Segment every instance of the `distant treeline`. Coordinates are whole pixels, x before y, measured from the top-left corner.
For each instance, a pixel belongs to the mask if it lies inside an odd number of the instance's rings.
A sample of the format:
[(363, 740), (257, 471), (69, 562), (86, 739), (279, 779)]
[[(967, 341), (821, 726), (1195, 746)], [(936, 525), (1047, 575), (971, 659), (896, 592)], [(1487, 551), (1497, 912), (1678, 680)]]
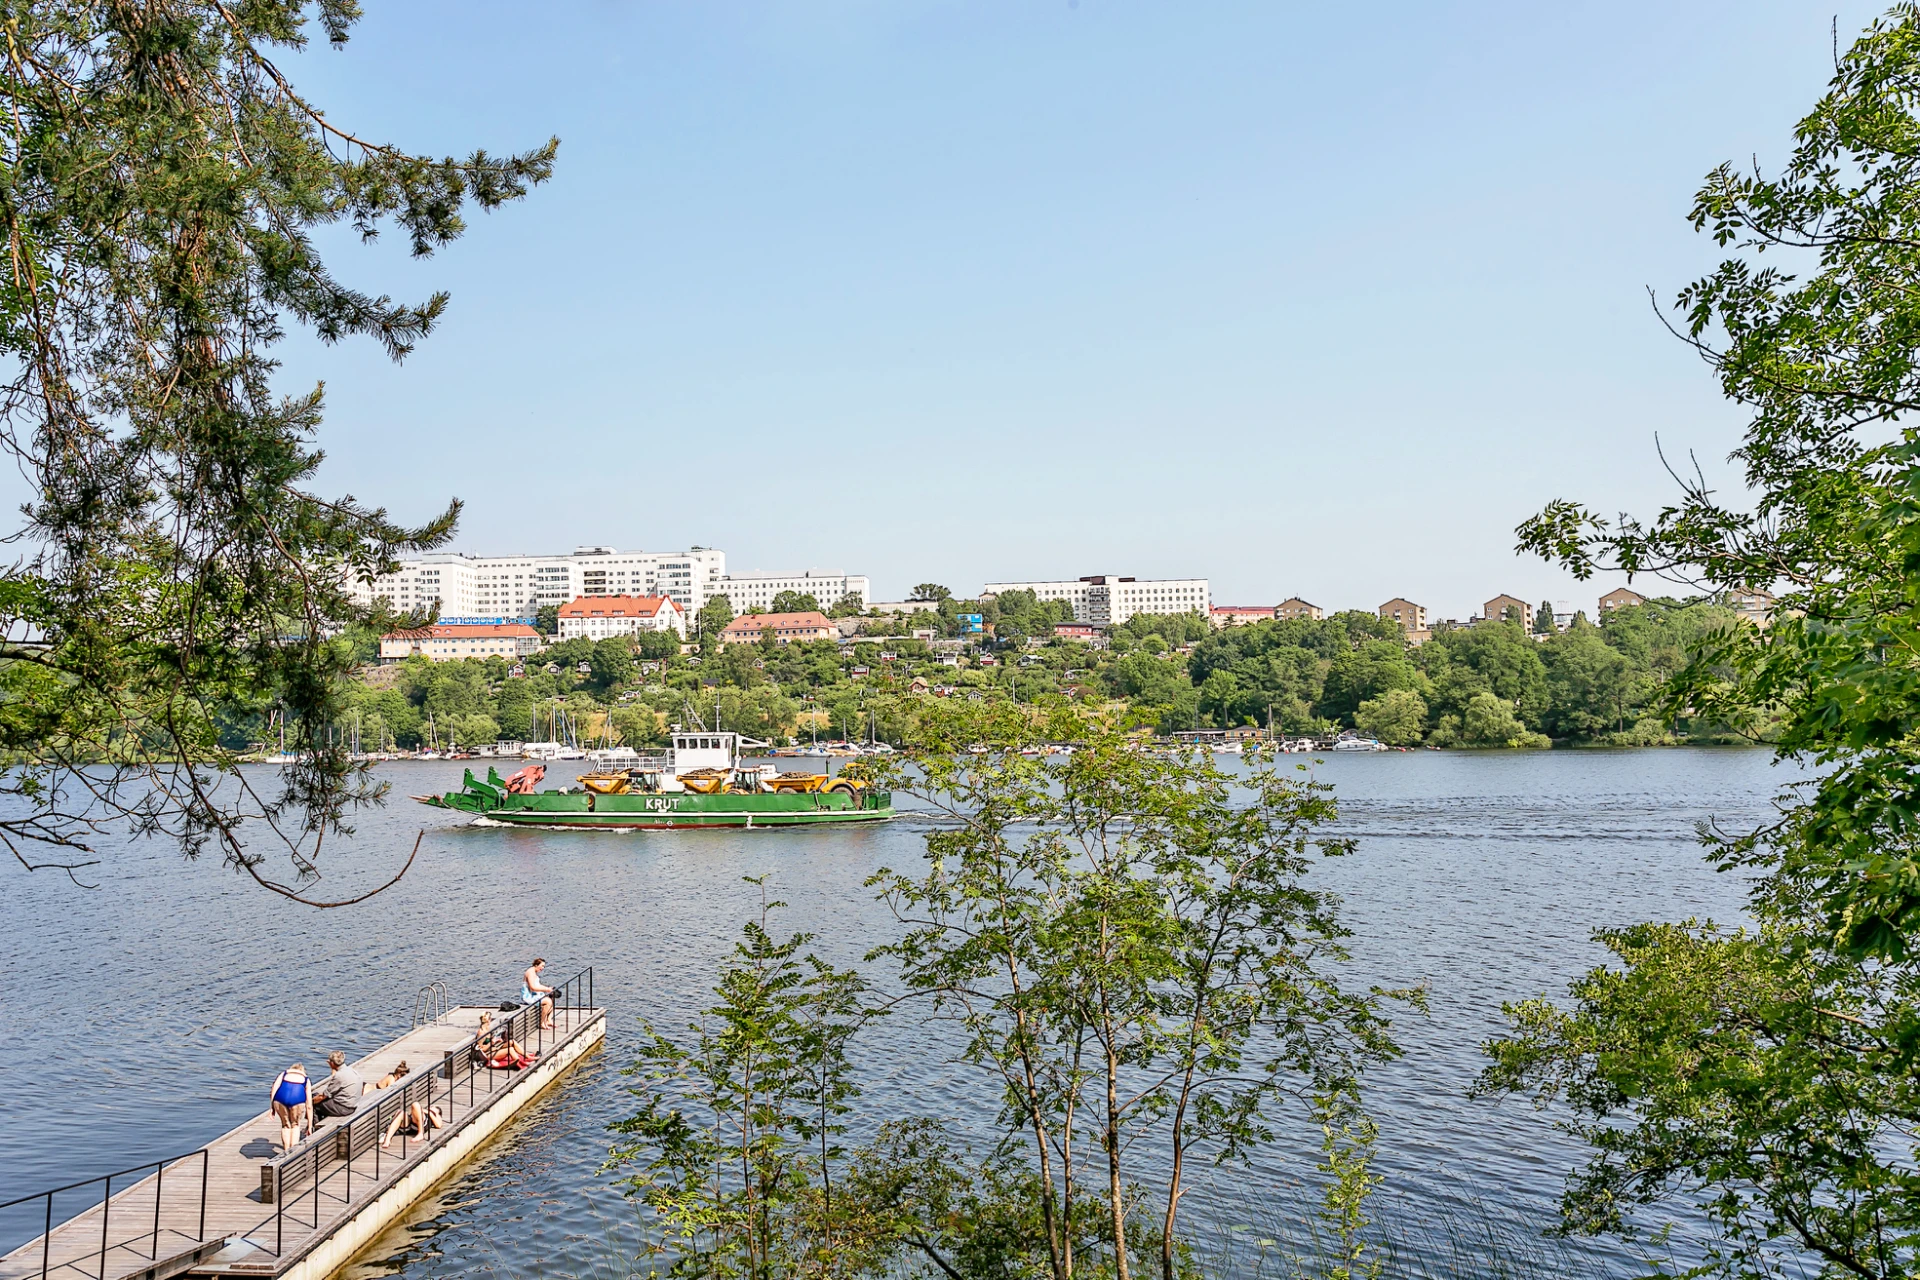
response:
[(1663, 720), (1655, 703), (1662, 683), (1683, 663), (1689, 642), (1716, 629), (1750, 625), (1715, 601), (1656, 600), (1611, 612), (1596, 625), (1580, 617), (1564, 632), (1536, 638), (1511, 621), (1438, 631), (1424, 645), (1409, 646), (1396, 624), (1362, 612), (1213, 629), (1199, 615), (1141, 616), (1111, 630), (1107, 649), (1070, 640), (1024, 641), (1050, 632), (1060, 606), (1016, 601), (946, 601), (927, 619), (944, 632), (960, 612), (991, 613), (998, 636), (961, 666), (944, 665), (930, 644), (907, 638), (862, 637), (845, 653), (834, 643), (705, 645), (701, 654), (681, 655), (668, 636), (562, 641), (528, 661), (519, 677), (502, 658), (368, 668), (348, 699), (349, 725), (364, 746), (476, 745), (504, 739), (544, 738), (570, 724), (578, 737), (640, 746), (662, 743), (674, 723), (720, 725), (768, 739), (888, 736), (898, 732), (913, 697), (1063, 699), (1110, 708), (1126, 727), (1160, 732), (1253, 725), (1294, 737), (1355, 728), (1395, 745), (1522, 747), (1561, 744), (1649, 745), (1734, 741), (1765, 735), (1765, 726)]
[(1731, 741), (1756, 727), (1680, 721), (1670, 727), (1656, 715), (1656, 700), (1665, 679), (1685, 662), (1689, 642), (1709, 632), (1747, 624), (1733, 610), (1711, 601), (1658, 600), (1609, 612), (1596, 626), (1579, 615), (1567, 630), (1539, 637), (1508, 620), (1438, 631), (1419, 647), (1406, 644), (1397, 625), (1365, 613), (1344, 613), (1322, 620), (1297, 619), (1224, 629), (1198, 641), (1178, 675), (1139, 651), (1117, 659), (1116, 686), (1134, 702), (1166, 706), (1169, 724), (1194, 716), (1208, 725), (1268, 724), (1291, 735), (1349, 725), (1396, 745), (1546, 746), (1549, 741), (1651, 746), (1680, 740)]

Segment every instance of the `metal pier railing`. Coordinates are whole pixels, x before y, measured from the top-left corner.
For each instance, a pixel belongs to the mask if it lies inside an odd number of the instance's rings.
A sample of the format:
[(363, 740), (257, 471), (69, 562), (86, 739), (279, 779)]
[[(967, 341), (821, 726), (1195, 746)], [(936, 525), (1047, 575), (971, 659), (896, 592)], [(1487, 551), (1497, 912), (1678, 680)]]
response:
[[(42, 1279), (67, 1273), (98, 1280), (106, 1275), (110, 1256), (124, 1251), (156, 1265), (206, 1244), (206, 1207), (210, 1168), (210, 1149), (202, 1148), (194, 1152), (136, 1166), (0, 1203), (0, 1212), (43, 1201), (39, 1275)], [(50, 1261), (56, 1199), (65, 1195), (71, 1207), (74, 1191), (99, 1186), (99, 1199), (62, 1219), (63, 1224), (97, 1211), (99, 1218), (99, 1252), (55, 1264)], [(176, 1197), (178, 1209), (194, 1210), (195, 1232), (189, 1236), (177, 1222), (180, 1214), (169, 1215), (175, 1222), (163, 1225), (162, 1210), (167, 1194), (166, 1174), (174, 1170), (176, 1188), (183, 1172), (198, 1184)], [(128, 1200), (151, 1178), (153, 1204), (151, 1220)], [(120, 1214), (113, 1213), (116, 1182), (121, 1188)], [(94, 1270), (86, 1270), (84, 1262), (94, 1261)], [(163, 1241), (172, 1246), (162, 1255)]]

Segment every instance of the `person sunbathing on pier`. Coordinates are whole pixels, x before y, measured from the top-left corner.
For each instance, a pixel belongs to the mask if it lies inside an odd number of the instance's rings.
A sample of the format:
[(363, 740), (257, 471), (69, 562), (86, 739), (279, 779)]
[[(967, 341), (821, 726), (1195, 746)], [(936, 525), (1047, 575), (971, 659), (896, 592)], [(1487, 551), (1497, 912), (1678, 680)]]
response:
[(405, 1061), (401, 1059), (392, 1070), (371, 1085), (376, 1090), (384, 1090), (409, 1074), (410, 1068)]
[(294, 1063), (277, 1077), (271, 1095), (271, 1110), (280, 1123), (283, 1152), (289, 1151), (298, 1139), (309, 1118), (311, 1088), (302, 1064)]
[(536, 958), (523, 975), (522, 1004), (531, 1004), (537, 1001), (541, 1006), (541, 1030), (553, 1028), (553, 995), (556, 990), (541, 983), (541, 971), (546, 963), (544, 958)]
[(410, 1138), (419, 1137), (430, 1137), (432, 1130), (447, 1126), (447, 1121), (437, 1104), (430, 1104), (423, 1109), (420, 1103), (412, 1102), (402, 1111), (397, 1113), (380, 1140), (380, 1147), (385, 1148), (389, 1147), (394, 1137), (401, 1134)]
[(476, 1057), (489, 1068), (516, 1070), (529, 1066), (536, 1060), (509, 1036), (492, 1030), (492, 1012), (482, 1012), (472, 1051)]

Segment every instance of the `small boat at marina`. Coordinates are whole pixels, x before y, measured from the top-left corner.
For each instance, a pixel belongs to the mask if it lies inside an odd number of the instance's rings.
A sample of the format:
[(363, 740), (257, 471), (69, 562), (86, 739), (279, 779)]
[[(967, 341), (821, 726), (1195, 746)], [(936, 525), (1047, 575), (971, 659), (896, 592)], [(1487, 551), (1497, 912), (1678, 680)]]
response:
[(601, 771), (624, 771), (637, 769), (649, 764), (658, 765), (658, 760), (626, 746), (592, 749), (585, 754), (591, 768)]
[(474, 823), (564, 829), (679, 829), (701, 827), (805, 826), (886, 820), (893, 816), (890, 792), (872, 787), (856, 776), (782, 772), (770, 764), (745, 764), (742, 749), (764, 750), (769, 744), (726, 731), (674, 733), (671, 751), (640, 757), (634, 767), (601, 767), (580, 776), (575, 786), (535, 791), (547, 767), (534, 764), (504, 779), (490, 767), (484, 780), (466, 771), (461, 791), (412, 798), (428, 806), (471, 815)]
[(1375, 740), (1343, 733), (1333, 744), (1331, 750), (1335, 752), (1381, 752), (1389, 749), (1386, 745)]

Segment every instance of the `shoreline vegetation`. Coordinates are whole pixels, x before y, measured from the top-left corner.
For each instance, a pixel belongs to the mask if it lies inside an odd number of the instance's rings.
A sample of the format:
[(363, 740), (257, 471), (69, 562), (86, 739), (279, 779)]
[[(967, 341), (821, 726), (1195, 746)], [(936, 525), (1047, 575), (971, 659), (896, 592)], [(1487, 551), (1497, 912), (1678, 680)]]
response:
[[(1410, 645), (1397, 624), (1362, 611), (1214, 629), (1199, 614), (1139, 616), (1112, 630), (1106, 647), (1050, 635), (1059, 609), (1016, 591), (988, 601), (947, 600), (906, 622), (873, 616), (846, 642), (695, 643), (687, 655), (661, 636), (561, 641), (518, 664), (501, 657), (372, 665), (377, 639), (364, 629), (342, 638), (360, 664), (335, 731), (350, 733), (363, 751), (482, 748), (501, 740), (544, 740), (568, 725), (581, 745), (662, 746), (675, 723), (731, 729), (781, 745), (834, 740), (899, 742), (917, 702), (947, 700), (1033, 704), (1063, 700), (1141, 737), (1253, 727), (1290, 740), (1353, 731), (1389, 746), (1512, 749), (1581, 746), (1741, 745), (1767, 742), (1773, 728), (1765, 714), (1689, 716), (1663, 702), (1663, 690), (1699, 641), (1753, 625), (1714, 600), (1657, 600), (1610, 611), (1597, 626), (1580, 617), (1564, 632), (1534, 638), (1510, 621), (1436, 632), (1424, 645)], [(963, 656), (938, 651), (938, 640), (958, 637), (963, 614), (983, 614), (996, 638)], [(231, 746), (270, 745), (270, 715), (232, 726)], [(701, 619), (710, 637), (734, 615), (709, 608)], [(937, 632), (935, 641), (884, 632), (910, 627)]]

